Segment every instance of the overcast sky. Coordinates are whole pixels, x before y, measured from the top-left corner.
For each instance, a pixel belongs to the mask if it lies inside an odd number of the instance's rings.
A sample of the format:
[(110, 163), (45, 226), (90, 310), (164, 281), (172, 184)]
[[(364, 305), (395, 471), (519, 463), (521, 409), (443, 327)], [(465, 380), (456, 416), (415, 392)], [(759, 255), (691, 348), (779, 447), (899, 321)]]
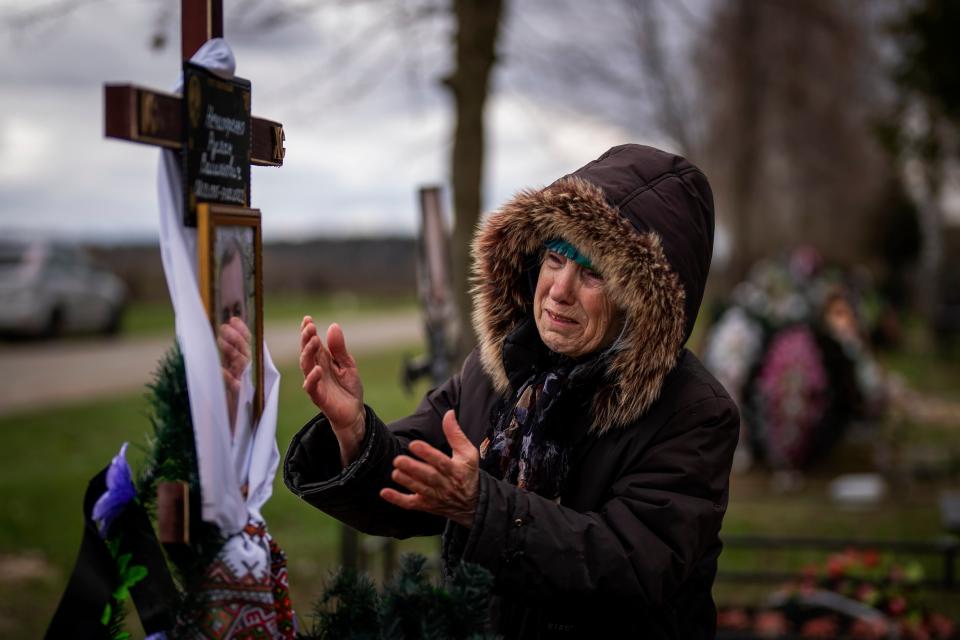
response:
[[(237, 58), (237, 74), (253, 81), (253, 114), (285, 123), (287, 156), (283, 168), (252, 168), (252, 206), (261, 208), (266, 241), (343, 234), (413, 233), (417, 225), (416, 188), (424, 183), (448, 184), (450, 100), (437, 81), (448, 67), (451, 24), (444, 16), (397, 29), (403, 18), (367, 9), (313, 11), (265, 28), (271, 3), (225, 0), (226, 36)], [(76, 0), (74, 9), (58, 18), (30, 19), (44, 10), (72, 4), (61, 0), (0, 1), (0, 231), (4, 234), (24, 231), (106, 241), (155, 238), (157, 226), (155, 179), (158, 149), (103, 138), (103, 83), (125, 81), (168, 91), (179, 73), (179, 3), (171, 0)], [(522, 82), (501, 71), (487, 116), (490, 144), (485, 209), (491, 209), (522, 187), (543, 185), (589, 161), (613, 145), (630, 140), (663, 144), (655, 135), (639, 136), (605, 116), (588, 116), (560, 100), (545, 100), (523, 91)], [(172, 38), (158, 51), (149, 45), (157, 32)], [(555, 26), (527, 18), (556, 39)], [(525, 21), (521, 15), (510, 29), (515, 34)]]

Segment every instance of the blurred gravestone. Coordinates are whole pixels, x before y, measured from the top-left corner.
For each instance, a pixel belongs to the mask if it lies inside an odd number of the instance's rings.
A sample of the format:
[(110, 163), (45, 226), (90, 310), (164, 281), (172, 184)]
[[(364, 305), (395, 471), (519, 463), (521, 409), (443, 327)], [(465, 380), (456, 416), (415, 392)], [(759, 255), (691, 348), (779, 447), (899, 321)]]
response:
[(443, 212), (440, 187), (431, 186), (420, 188), (421, 224), (418, 245), (417, 273), (418, 293), (422, 309), (429, 351), (423, 358), (405, 364), (404, 381), (408, 388), (421, 377), (428, 376), (433, 386), (439, 385), (450, 375), (458, 329), (456, 305), (451, 285), (450, 238)]

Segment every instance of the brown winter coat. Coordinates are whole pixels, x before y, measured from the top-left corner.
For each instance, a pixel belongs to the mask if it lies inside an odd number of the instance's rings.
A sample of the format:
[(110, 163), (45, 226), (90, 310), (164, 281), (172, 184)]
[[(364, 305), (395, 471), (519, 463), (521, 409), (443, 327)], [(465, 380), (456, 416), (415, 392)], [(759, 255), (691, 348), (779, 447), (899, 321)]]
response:
[[(709, 268), (713, 231), (712, 198), (704, 176), (684, 159), (647, 147), (625, 144), (543, 190), (522, 193), (487, 219), (475, 238), (475, 326), (481, 342), (456, 376), (426, 396), (414, 414), (387, 426), (368, 408), (366, 436), (358, 460), (342, 470), (337, 443), (322, 415), (313, 420), (294, 438), (286, 457), (283, 474), (288, 487), (308, 502), (364, 532), (401, 537), (444, 532), (444, 563), (477, 562), (495, 575), (497, 631), (511, 638), (627, 637), (692, 639), (713, 637), (716, 615), (710, 592), (721, 547), (718, 536), (727, 501), (729, 471), (739, 423), (737, 410), (724, 390), (683, 345), (692, 328)], [(571, 389), (551, 412), (550, 425), (561, 433), (570, 451), (570, 469), (558, 504), (481, 472), (478, 509), (470, 530), (427, 514), (404, 511), (382, 501), (377, 493), (389, 481), (392, 459), (418, 438), (446, 450), (440, 419), (452, 407), (470, 441), (480, 444), (511, 391), (537, 370), (547, 366), (549, 356), (530, 317), (532, 280), (543, 242), (558, 237), (567, 240), (588, 257), (605, 279), (608, 295), (626, 315), (626, 331), (596, 377)]]

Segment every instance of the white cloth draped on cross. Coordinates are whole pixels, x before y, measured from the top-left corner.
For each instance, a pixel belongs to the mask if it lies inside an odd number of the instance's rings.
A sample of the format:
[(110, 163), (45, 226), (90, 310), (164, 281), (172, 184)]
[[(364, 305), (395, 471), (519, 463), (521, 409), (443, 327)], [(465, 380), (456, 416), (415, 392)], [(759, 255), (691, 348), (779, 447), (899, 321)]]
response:
[[(184, 359), (196, 445), (202, 493), (202, 520), (217, 524), (225, 538), (241, 532), (248, 522), (259, 523), (263, 521), (260, 510), (272, 494), (272, 485), (280, 459), (275, 436), (279, 383), (279, 374), (264, 343), (263, 348), (264, 374), (264, 406), (252, 439), (232, 441), (220, 360), (215, 338), (197, 285), (197, 230), (183, 226), (184, 201), (180, 159), (175, 151), (162, 150), (158, 174), (161, 256), (175, 315), (176, 334)], [(234, 77), (235, 59), (229, 46), (222, 38), (206, 41), (190, 60), (228, 79)], [(236, 458), (249, 459), (249, 465), (234, 465)], [(242, 478), (238, 467), (249, 469), (247, 478)], [(246, 500), (241, 488), (245, 481), (249, 486)], [(174, 90), (179, 94), (182, 89), (182, 76)], [(269, 571), (269, 559), (267, 555), (264, 569)]]
[[(272, 494), (273, 481), (280, 460), (276, 440), (276, 421), (280, 377), (265, 342), (263, 346), (264, 406), (254, 430), (239, 429), (233, 438), (217, 343), (198, 289), (197, 262), (197, 230), (183, 226), (184, 200), (180, 159), (174, 151), (162, 150), (158, 175), (161, 252), (164, 269), (175, 313), (176, 335), (184, 360), (201, 486), (203, 520), (217, 525), (226, 542), (208, 568), (199, 587), (205, 602), (204, 613), (198, 623), (201, 628), (217, 628), (222, 637), (253, 635), (280, 638), (294, 637), (293, 613), (288, 594), (285, 557), (269, 536), (260, 510)], [(235, 60), (227, 43), (220, 38), (207, 41), (190, 60), (228, 79), (233, 77)], [(174, 91), (182, 91), (182, 76)], [(247, 483), (246, 499), (241, 488)]]

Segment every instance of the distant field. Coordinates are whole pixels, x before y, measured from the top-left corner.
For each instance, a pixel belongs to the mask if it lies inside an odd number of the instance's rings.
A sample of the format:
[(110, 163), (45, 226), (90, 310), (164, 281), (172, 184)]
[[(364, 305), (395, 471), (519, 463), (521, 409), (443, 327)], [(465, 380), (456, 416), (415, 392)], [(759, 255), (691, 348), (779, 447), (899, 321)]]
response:
[[(417, 301), (412, 295), (378, 296), (367, 294), (360, 296), (347, 293), (332, 294), (288, 294), (266, 295), (264, 305), (264, 323), (298, 320), (304, 315), (335, 315), (339, 317), (369, 314), (415, 308)], [(121, 330), (123, 335), (134, 336), (173, 334), (173, 312), (171, 304), (166, 302), (134, 302), (129, 305), (122, 321)]]

